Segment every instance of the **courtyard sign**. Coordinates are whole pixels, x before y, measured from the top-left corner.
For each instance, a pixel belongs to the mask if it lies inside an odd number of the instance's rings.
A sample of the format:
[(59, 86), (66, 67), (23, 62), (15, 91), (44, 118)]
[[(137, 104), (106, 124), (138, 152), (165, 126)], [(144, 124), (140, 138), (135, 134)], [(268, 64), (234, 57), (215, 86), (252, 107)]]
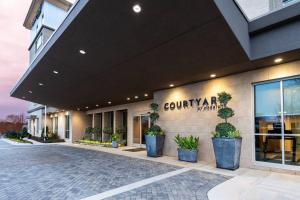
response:
[(164, 104), (164, 110), (166, 111), (173, 110), (177, 109), (178, 110), (191, 108), (196, 107), (198, 111), (206, 111), (215, 110), (219, 109), (220, 106), (217, 105), (217, 98), (214, 96), (213, 96), (208, 99), (207, 98), (201, 99), (203, 98), (194, 98), (192, 99), (173, 102), (168, 102)]

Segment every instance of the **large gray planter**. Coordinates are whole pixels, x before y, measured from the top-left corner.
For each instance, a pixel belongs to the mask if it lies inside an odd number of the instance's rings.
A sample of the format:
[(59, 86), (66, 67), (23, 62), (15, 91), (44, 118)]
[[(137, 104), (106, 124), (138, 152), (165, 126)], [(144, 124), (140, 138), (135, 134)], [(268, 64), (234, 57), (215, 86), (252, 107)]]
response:
[(192, 150), (182, 149), (178, 149), (178, 159), (182, 161), (191, 162), (197, 162), (198, 158), (198, 150)]
[(240, 162), (241, 146), (242, 142), (242, 138), (231, 139), (223, 138), (212, 138), (215, 156), (217, 168), (227, 169), (232, 170), (239, 168)]
[(146, 145), (147, 152), (147, 156), (152, 157), (159, 157), (163, 155), (163, 149), (165, 137), (165, 135), (159, 135), (155, 136), (145, 135)]

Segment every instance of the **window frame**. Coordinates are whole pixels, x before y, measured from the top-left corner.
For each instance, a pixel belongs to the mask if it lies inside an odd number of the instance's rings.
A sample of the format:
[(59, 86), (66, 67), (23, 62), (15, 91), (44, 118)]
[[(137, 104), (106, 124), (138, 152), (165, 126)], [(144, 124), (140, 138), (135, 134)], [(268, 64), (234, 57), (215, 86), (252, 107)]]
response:
[(256, 150), (255, 143), (256, 141), (255, 136), (258, 136), (269, 135), (265, 133), (259, 134), (261, 133), (256, 133), (255, 122), (255, 107), (256, 109), (255, 100), (255, 86), (260, 85), (279, 82), (280, 84), (280, 100), (281, 106), (280, 104), (281, 114), (280, 113), (281, 121), (281, 127), (284, 127), (284, 90), (283, 85), (284, 81), (286, 81), (300, 78), (300, 75), (294, 75), (296, 76), (292, 76), (263, 81), (254, 83), (252, 83), (252, 121), (251, 119), (252, 125), (253, 136), (252, 139), (252, 161), (254, 165), (266, 167), (270, 167), (282, 169), (293, 170), (299, 171), (300, 170), (300, 166), (296, 165), (293, 165), (285, 164), (285, 142), (284, 137), (287, 136), (292, 136), (299, 137), (300, 135), (300, 134), (285, 134), (284, 132), (284, 128), (281, 129), (281, 134), (278, 135), (281, 136), (281, 143), (282, 159), (282, 163), (276, 163), (261, 161), (257, 161), (256, 158)]

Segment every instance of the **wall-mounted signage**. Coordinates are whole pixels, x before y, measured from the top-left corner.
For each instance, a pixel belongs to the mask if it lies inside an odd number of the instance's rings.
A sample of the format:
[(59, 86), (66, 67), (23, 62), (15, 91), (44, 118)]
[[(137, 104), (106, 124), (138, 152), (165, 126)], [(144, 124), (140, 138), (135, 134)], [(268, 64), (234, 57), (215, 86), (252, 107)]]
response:
[(204, 111), (217, 110), (221, 107), (217, 104), (217, 98), (214, 96), (213, 96), (209, 98), (203, 98), (205, 99), (200, 98), (196, 98), (185, 100), (180, 101), (168, 102), (164, 104), (164, 110), (167, 111), (178, 110), (192, 108), (197, 108), (198, 111)]

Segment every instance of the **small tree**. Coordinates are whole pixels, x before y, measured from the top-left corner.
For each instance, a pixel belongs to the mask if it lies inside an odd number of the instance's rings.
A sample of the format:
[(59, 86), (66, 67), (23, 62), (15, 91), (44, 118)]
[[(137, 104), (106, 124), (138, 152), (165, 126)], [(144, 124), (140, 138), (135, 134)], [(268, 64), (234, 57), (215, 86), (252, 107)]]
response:
[(153, 104), (150, 104), (150, 107), (152, 112), (150, 114), (151, 125), (149, 130), (146, 133), (146, 134), (155, 136), (158, 135), (164, 135), (164, 133), (159, 125), (156, 124), (158, 119), (159, 119), (158, 109), (159, 105), (155, 103), (151, 103)]
[(235, 138), (240, 137), (239, 131), (237, 131), (235, 127), (231, 124), (228, 121), (229, 118), (233, 117), (235, 113), (234, 112), (232, 108), (227, 107), (228, 102), (232, 99), (232, 96), (230, 94), (225, 92), (220, 92), (222, 93), (218, 93), (218, 102), (219, 102), (221, 107), (218, 111), (218, 117), (219, 117), (225, 121), (217, 125), (215, 130), (214, 137), (229, 138)]

